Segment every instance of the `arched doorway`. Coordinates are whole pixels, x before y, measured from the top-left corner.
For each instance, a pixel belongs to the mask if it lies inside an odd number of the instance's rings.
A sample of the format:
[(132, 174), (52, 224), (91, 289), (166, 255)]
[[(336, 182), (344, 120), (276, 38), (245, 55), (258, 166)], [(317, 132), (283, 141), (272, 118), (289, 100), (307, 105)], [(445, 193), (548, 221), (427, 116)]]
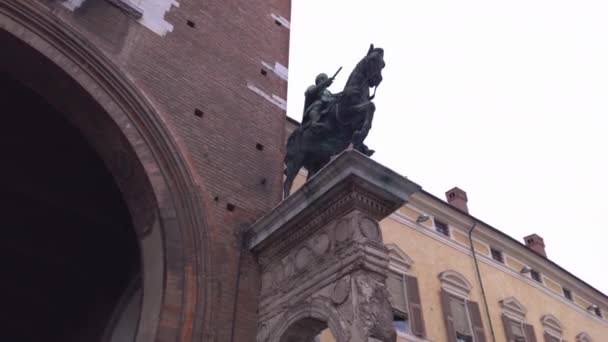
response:
[[(0, 242), (0, 258), (5, 261), (0, 293), (3, 308), (0, 312), (0, 339), (8, 341), (101, 341), (112, 320), (113, 314), (122, 315), (117, 309), (131, 282), (138, 285), (141, 266), (138, 242), (129, 211), (117, 186), (103, 162), (77, 129), (68, 123), (64, 117), (35, 93), (6, 74), (0, 74), (0, 105), (3, 121), (0, 127), (0, 151), (3, 161), (0, 171), (0, 207), (2, 211), (2, 238)], [(136, 327), (139, 311), (134, 310), (130, 318)], [(128, 333), (134, 337), (133, 329)]]
[[(93, 337), (76, 339), (95, 341), (190, 341), (210, 336), (211, 309), (206, 300), (211, 296), (211, 268), (209, 264), (208, 232), (202, 195), (204, 187), (193, 172), (177, 142), (164, 121), (144, 96), (106, 56), (77, 32), (59, 19), (43, 2), (0, 0), (0, 75), (7, 86), (13, 87), (29, 101), (35, 98), (47, 106), (40, 110), (49, 117), (30, 116), (24, 124), (28, 130), (21, 135), (33, 137), (36, 146), (47, 144), (50, 139), (76, 150), (70, 156), (68, 148), (58, 148), (65, 156), (47, 156), (59, 174), (67, 170), (72, 158), (86, 164), (88, 179), (102, 180), (95, 198), (76, 202), (77, 212), (93, 202), (106, 210), (102, 216), (111, 215), (114, 229), (103, 230), (105, 237), (99, 241), (111, 243), (124, 238), (124, 243), (90, 250), (96, 252), (81, 260), (70, 261), (72, 265), (83, 266), (88, 259), (91, 270), (99, 265), (99, 274), (82, 272), (84, 277), (103, 278), (106, 283), (78, 289), (90, 295), (85, 299), (100, 301), (110, 297), (87, 323), (95, 327), (79, 327), (84, 337), (88, 331)], [(88, 246), (82, 239), (93, 239), (90, 229), (79, 238), (66, 232), (62, 235), (74, 237), (67, 245), (75, 250)], [(55, 131), (45, 120), (58, 117), (65, 125)], [(35, 273), (33, 269), (25, 270), (17, 263), (14, 270)], [(48, 291), (37, 298), (48, 298), (49, 293), (58, 296), (56, 291)], [(38, 229), (40, 221), (30, 221), (30, 227)], [(126, 330), (126, 340), (114, 334)], [(31, 320), (29, 330), (40, 329)], [(88, 309), (97, 307), (74, 302)], [(65, 252), (68, 256), (79, 258), (78, 254)], [(76, 181), (65, 176), (64, 182)], [(104, 266), (112, 270), (103, 274)], [(39, 167), (38, 172), (45, 172), (44, 167)], [(3, 110), (3, 117), (11, 114)], [(69, 306), (61, 306), (63, 313)], [(72, 226), (83, 226), (70, 221)], [(36, 136), (36, 129), (43, 132)]]

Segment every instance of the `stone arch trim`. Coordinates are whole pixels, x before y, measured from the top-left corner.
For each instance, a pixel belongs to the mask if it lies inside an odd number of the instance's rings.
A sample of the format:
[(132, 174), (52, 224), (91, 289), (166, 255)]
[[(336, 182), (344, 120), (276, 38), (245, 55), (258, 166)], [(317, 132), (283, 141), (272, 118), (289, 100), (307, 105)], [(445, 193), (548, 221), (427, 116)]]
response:
[(541, 317), (541, 323), (545, 331), (555, 335), (561, 336), (561, 335), (563, 331), (563, 326), (561, 322), (553, 315), (551, 314), (547, 314)]
[[(97, 48), (54, 14), (48, 3), (31, 0), (0, 0), (0, 34), (3, 30), (46, 58), (66, 75), (100, 106), (123, 136), (131, 150), (126, 152), (126, 164), (132, 163), (128, 154), (132, 153), (148, 182), (153, 200), (155, 214), (148, 222), (151, 235), (157, 234), (155, 241), (148, 239), (144, 228), (139, 239), (144, 260), (147, 254), (154, 264), (154, 272), (144, 266), (143, 273), (156, 273), (159, 277), (150, 279), (144, 274), (144, 307), (141, 312), (150, 315), (150, 320), (140, 319), (136, 342), (161, 339), (187, 341), (202, 337), (206, 327), (210, 324), (210, 305), (204, 305), (210, 297), (210, 287), (207, 283), (211, 272), (208, 243), (208, 226), (204, 215), (206, 206), (202, 197), (203, 185), (191, 168), (180, 144), (158, 112), (118, 67)], [(110, 152), (100, 155), (114, 175), (121, 172), (120, 158), (114, 158)], [(154, 282), (161, 292), (146, 291), (146, 282)], [(127, 198), (130, 190), (117, 180), (120, 189)], [(127, 166), (123, 173), (132, 171)], [(126, 197), (128, 208), (133, 209)]]
[(448, 291), (458, 295), (462, 297), (467, 298), (472, 288), (472, 286), (468, 280), (461, 274), (453, 270), (442, 271), (438, 276), (442, 287), (443, 288)]
[(576, 342), (593, 342), (593, 340), (589, 334), (585, 332), (580, 332), (576, 337)]
[(274, 332), (269, 336), (268, 341), (275, 342), (279, 342), (284, 333), (294, 324), (305, 319), (312, 319), (325, 322), (338, 342), (348, 341), (348, 334), (344, 329), (338, 312), (329, 300), (318, 298), (309, 302), (303, 303), (292, 308), (282, 317), (272, 330)]
[(504, 313), (510, 317), (515, 318), (522, 321), (526, 319), (525, 318), (527, 313), (527, 309), (514, 297), (509, 297), (499, 301)]

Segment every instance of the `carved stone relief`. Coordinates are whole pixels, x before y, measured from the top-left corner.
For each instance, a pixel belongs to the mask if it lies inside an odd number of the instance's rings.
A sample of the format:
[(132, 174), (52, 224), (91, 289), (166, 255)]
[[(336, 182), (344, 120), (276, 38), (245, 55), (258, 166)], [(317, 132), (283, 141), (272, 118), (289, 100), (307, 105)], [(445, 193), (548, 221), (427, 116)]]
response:
[[(356, 210), (344, 216), (330, 222), (286, 252), (267, 259), (267, 263), (262, 265), (262, 291), (260, 307), (260, 319), (263, 323), (258, 328), (258, 341), (281, 341), (277, 325), (287, 321), (290, 312), (303, 303), (310, 303), (311, 299), (324, 303), (322, 307), (333, 307), (337, 314), (337, 324), (353, 338), (347, 341), (368, 341), (368, 337), (384, 342), (394, 341), (394, 330), (392, 326), (392, 313), (385, 284), (385, 277), (380, 270), (373, 273), (362, 267), (365, 252), (372, 246), (377, 249), (375, 254), (384, 256), (380, 263), (388, 270), (388, 251), (381, 243), (381, 233), (377, 222)], [(332, 330), (335, 336), (343, 336), (347, 333), (337, 333)]]
[(356, 152), (348, 151), (335, 159), (310, 180), (297, 192), (288, 197), (271, 212), (257, 221), (248, 231), (247, 245), (256, 255), (262, 271), (262, 282), (258, 318), (259, 322), (257, 340), (267, 342), (309, 342), (325, 328), (329, 328), (338, 342), (393, 342), (397, 339), (392, 323), (393, 316), (386, 284), (390, 258), (387, 247), (382, 243), (382, 236), (378, 222), (404, 203), (410, 194), (419, 190), (418, 186), (386, 169)]

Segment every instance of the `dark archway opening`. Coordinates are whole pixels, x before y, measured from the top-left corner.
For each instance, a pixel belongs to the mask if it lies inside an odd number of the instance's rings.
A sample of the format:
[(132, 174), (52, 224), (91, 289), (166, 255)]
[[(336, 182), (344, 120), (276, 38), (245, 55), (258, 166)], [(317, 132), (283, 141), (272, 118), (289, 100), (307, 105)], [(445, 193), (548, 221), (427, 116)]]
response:
[(336, 341), (328, 327), (326, 322), (312, 318), (304, 318), (290, 325), (280, 338), (280, 342), (332, 342)]
[(56, 111), (39, 96), (5, 74), (0, 73), (0, 109), (2, 113), (0, 128), (0, 206), (1, 218), (0, 259), (3, 265), (0, 286), (0, 340), (16, 342), (25, 341), (101, 341), (111, 321), (116, 320), (116, 309), (129, 285), (136, 281), (140, 272), (140, 254), (136, 235), (128, 209), (118, 188), (102, 161), (76, 128), (72, 126)]

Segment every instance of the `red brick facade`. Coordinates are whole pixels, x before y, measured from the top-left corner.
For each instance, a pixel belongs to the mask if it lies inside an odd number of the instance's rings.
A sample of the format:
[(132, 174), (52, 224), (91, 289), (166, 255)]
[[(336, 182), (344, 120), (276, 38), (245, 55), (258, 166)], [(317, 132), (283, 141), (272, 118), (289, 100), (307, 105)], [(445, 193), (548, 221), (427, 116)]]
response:
[[(116, 177), (142, 239), (144, 287), (158, 288), (159, 307), (150, 302), (150, 320), (140, 322), (137, 341), (254, 341), (259, 277), (256, 261), (241, 247), (241, 232), (280, 201), (285, 133), (285, 111), (249, 88), (250, 84), (270, 95), (286, 98), (287, 82), (270, 71), (262, 75), (262, 62), (288, 64), (289, 29), (276, 23), (271, 14), (290, 18), (290, 0), (220, 1), (181, 0), (164, 18), (175, 27), (164, 36), (156, 34), (104, 0), (87, 0), (75, 11), (69, 11), (57, 0), (0, 0), (0, 43), (14, 52), (2, 56), (2, 69), (33, 89), (59, 109), (83, 132)], [(146, 268), (156, 253), (162, 256), (162, 271)], [(154, 323), (154, 311), (160, 319)], [(144, 293), (144, 308), (148, 299)]]

